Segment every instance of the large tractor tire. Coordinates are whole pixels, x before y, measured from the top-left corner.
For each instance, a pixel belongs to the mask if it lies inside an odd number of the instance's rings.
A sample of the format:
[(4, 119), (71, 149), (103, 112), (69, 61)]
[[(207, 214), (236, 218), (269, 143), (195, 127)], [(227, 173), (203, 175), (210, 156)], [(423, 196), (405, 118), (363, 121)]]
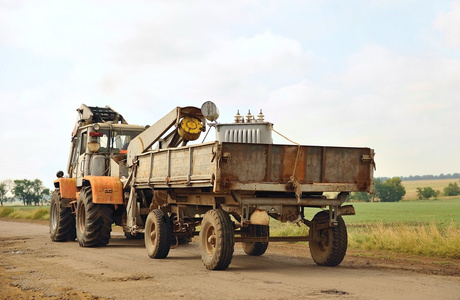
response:
[[(338, 225), (336, 227), (332, 227), (316, 230), (310, 227), (312, 239), (309, 244), (311, 255), (316, 264), (323, 266), (329, 266), (333, 267), (338, 265), (341, 263), (345, 256), (347, 248), (347, 231), (345, 223), (341, 216), (337, 216)], [(313, 223), (325, 223), (329, 221), (329, 211), (323, 211), (316, 214), (313, 219)]]
[(60, 189), (56, 189), (52, 195), (50, 209), (50, 215), (49, 219), (50, 233), (51, 240), (55, 242), (60, 242), (71, 241), (75, 240), (76, 236), (75, 219), (75, 215), (73, 215), (70, 207), (62, 207)]
[(113, 208), (111, 205), (103, 204), (93, 204), (91, 187), (83, 187), (81, 190), (77, 204), (76, 219), (77, 239), (81, 247), (96, 247), (105, 246), (109, 243), (113, 220)]
[(169, 253), (171, 244), (172, 234), (171, 223), (168, 215), (159, 209), (155, 209), (148, 214), (145, 227), (145, 234), (144, 236), (145, 244), (149, 257), (159, 259), (166, 258)]
[[(245, 253), (251, 256), (259, 256), (263, 255), (266, 251), (268, 247), (269, 244), (267, 240), (267, 242), (243, 242), (242, 245), (243, 249)], [(261, 225), (249, 225), (248, 232), (244, 234), (244, 236), (253, 237), (266, 237), (268, 240), (269, 234), (269, 226)]]
[(228, 213), (221, 209), (216, 209), (207, 211), (201, 223), (200, 238), (200, 248), (202, 260), (206, 268), (210, 270), (225, 270), (231, 262), (234, 250), (234, 227), (228, 214)]

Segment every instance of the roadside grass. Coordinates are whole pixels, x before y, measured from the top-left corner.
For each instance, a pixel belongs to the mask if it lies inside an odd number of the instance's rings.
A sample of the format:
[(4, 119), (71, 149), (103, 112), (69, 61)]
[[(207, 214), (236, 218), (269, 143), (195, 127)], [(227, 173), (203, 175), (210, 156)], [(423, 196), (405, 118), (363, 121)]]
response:
[[(440, 200), (410, 201), (387, 203), (376, 202), (372, 203), (351, 203), (355, 208), (356, 216), (344, 216), (348, 231), (349, 249), (383, 251), (393, 253), (403, 253), (422, 256), (460, 259), (460, 197), (454, 197)], [(290, 223), (282, 223), (271, 220), (270, 236), (308, 235), (307, 226), (300, 226)], [(311, 219), (313, 217), (307, 214), (307, 218)]]
[(16, 206), (7, 206), (5, 207), (0, 207), (0, 217), (3, 217), (15, 219), (40, 220), (49, 220), (49, 206), (44, 206), (38, 207), (34, 206), (30, 207)]
[(270, 219), (270, 236), (280, 236), (284, 237), (293, 236), (304, 236), (308, 235), (309, 230), (308, 227), (302, 224), (297, 225), (292, 223), (282, 223), (276, 220), (272, 219)]
[(393, 226), (384, 225), (383, 223), (379, 223), (359, 228), (352, 229), (349, 233), (349, 247), (353, 249), (364, 250), (378, 250), (432, 257), (460, 259), (460, 227), (453, 222), (444, 228), (439, 228), (434, 222), (429, 225), (409, 226), (400, 223)]

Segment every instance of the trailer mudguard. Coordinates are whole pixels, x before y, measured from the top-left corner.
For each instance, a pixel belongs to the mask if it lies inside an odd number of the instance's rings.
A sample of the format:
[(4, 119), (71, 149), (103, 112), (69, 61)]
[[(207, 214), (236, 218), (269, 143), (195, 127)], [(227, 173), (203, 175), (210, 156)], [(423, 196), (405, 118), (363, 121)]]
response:
[(83, 185), (87, 185), (88, 182), (91, 187), (92, 193), (92, 202), (98, 204), (123, 204), (123, 190), (121, 181), (118, 178), (105, 176), (85, 176), (83, 179), (84, 182)]
[(55, 188), (59, 188), (60, 192), (61, 198), (66, 199), (76, 200), (76, 196), (77, 192), (76, 182), (75, 178), (59, 178), (54, 181), (54, 184)]

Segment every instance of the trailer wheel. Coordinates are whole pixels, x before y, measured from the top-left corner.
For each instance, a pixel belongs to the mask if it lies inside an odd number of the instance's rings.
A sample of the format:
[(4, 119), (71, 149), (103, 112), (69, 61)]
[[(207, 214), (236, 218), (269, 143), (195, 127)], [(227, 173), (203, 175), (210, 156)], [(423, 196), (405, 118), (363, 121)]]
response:
[[(337, 220), (338, 224), (337, 227), (332, 227), (316, 230), (310, 229), (312, 238), (309, 244), (311, 255), (316, 264), (323, 266), (336, 266), (341, 263), (345, 256), (347, 248), (347, 231), (345, 223), (341, 216), (337, 216)], [(329, 221), (329, 214), (327, 211), (323, 211), (316, 214), (312, 221), (315, 223), (324, 223)]]
[[(253, 256), (259, 256), (263, 255), (266, 251), (268, 247), (269, 244), (267, 240), (267, 242), (244, 242), (242, 243), (243, 249), (244, 250), (246, 254)], [(245, 234), (245, 236), (254, 237), (269, 237), (269, 226), (261, 225), (249, 225), (249, 232)]]
[(223, 270), (227, 268), (231, 262), (234, 249), (234, 228), (228, 213), (221, 209), (216, 209), (207, 211), (201, 223), (200, 238), (200, 248), (202, 260), (206, 268), (210, 270)]
[(81, 247), (94, 247), (105, 246), (109, 243), (113, 220), (113, 209), (110, 205), (104, 204), (93, 204), (91, 187), (84, 187), (81, 191), (77, 204), (76, 219), (77, 239)]
[(167, 257), (169, 253), (172, 235), (172, 232), (168, 215), (159, 209), (155, 209), (148, 214), (145, 227), (145, 234), (144, 236), (145, 244), (149, 257), (159, 259)]
[(49, 219), (50, 233), (51, 240), (55, 242), (60, 242), (71, 241), (75, 240), (76, 236), (75, 219), (75, 215), (73, 215), (70, 207), (61, 207), (61, 198), (60, 189), (56, 189), (52, 195), (50, 209), (50, 215)]

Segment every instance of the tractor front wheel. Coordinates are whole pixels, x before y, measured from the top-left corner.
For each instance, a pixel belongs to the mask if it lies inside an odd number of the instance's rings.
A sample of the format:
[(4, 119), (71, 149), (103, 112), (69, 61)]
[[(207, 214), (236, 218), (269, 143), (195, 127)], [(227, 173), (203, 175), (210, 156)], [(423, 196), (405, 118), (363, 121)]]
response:
[(76, 237), (75, 219), (75, 215), (73, 215), (70, 207), (63, 207), (61, 198), (60, 189), (56, 189), (52, 195), (50, 209), (49, 225), (50, 229), (50, 236), (52, 241), (57, 242), (73, 241)]
[(77, 204), (76, 219), (76, 225), (77, 239), (81, 247), (94, 247), (105, 246), (109, 243), (113, 220), (113, 208), (111, 205), (103, 204), (93, 204), (91, 187), (82, 187)]

